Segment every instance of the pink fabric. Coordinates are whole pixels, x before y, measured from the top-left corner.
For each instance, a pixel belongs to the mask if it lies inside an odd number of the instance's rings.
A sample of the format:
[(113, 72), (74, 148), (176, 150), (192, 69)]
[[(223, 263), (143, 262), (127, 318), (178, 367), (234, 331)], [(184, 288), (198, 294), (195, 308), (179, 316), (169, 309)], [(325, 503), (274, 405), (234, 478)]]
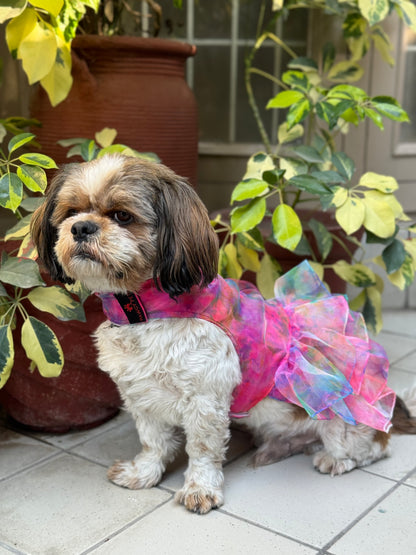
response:
[[(343, 296), (330, 294), (306, 261), (277, 280), (275, 288), (276, 299), (265, 301), (256, 288), (248, 283), (218, 277), (205, 289), (196, 288), (174, 300), (166, 293), (159, 291), (152, 280), (147, 281), (134, 297), (147, 314), (147, 318), (200, 318), (218, 325), (230, 337), (239, 356), (242, 373), (242, 383), (235, 389), (231, 412), (232, 417), (243, 417), (258, 402), (268, 396), (302, 406), (311, 417), (317, 419), (329, 419), (337, 415), (350, 424), (362, 423), (383, 431), (388, 431), (395, 402), (395, 393), (387, 387), (388, 360), (382, 347), (369, 338), (362, 316), (349, 310), (347, 301)], [(113, 294), (102, 293), (101, 297), (105, 314), (114, 324), (121, 325), (130, 323), (125, 312)], [(132, 310), (132, 303), (126, 303), (125, 311)]]

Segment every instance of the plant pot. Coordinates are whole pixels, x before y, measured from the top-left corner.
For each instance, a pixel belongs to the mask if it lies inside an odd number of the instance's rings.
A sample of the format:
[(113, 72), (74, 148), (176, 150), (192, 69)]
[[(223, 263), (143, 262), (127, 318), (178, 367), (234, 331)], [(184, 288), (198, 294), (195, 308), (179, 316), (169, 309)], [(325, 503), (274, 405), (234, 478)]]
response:
[[(298, 255), (282, 247), (268, 239), (271, 235), (272, 231), (271, 217), (266, 217), (260, 225), (259, 228), (263, 236), (266, 252), (279, 262), (283, 272), (285, 273), (306, 259), (313, 260), (313, 256), (302, 255)], [(307, 210), (299, 210), (298, 214), (302, 222), (306, 222), (313, 218), (324, 224), (327, 230), (346, 243), (352, 252), (356, 251), (356, 246), (352, 243), (348, 241), (348, 237), (336, 221), (334, 214), (330, 212)], [(325, 269), (324, 274), (324, 280), (328, 285), (332, 293), (346, 294), (347, 284), (332, 269)], [(351, 258), (338, 242), (334, 241), (333, 246), (328, 256), (325, 261), (326, 264), (332, 264), (341, 259), (350, 262)], [(304, 229), (304, 233), (317, 259), (320, 257), (316, 241), (313, 232), (308, 229)], [(256, 273), (246, 270), (241, 278), (256, 285)], [(212, 214), (212, 219), (215, 219), (215, 215), (220, 213), (223, 220), (229, 223), (230, 217), (230, 209), (225, 209)], [(353, 233), (353, 237), (360, 240), (363, 234), (363, 230)], [(220, 235), (220, 242), (226, 237)]]
[(196, 53), (196, 46), (171, 40), (132, 37), (83, 35), (75, 38), (72, 44), (73, 60), (73, 85), (67, 98), (53, 109), (44, 90), (38, 86), (31, 101), (31, 115), (41, 121), (43, 127), (35, 130), (43, 152), (50, 156), (59, 164), (67, 162), (66, 151), (56, 143), (60, 139), (80, 137), (93, 138), (95, 133), (105, 127), (115, 128), (118, 133), (116, 141), (142, 152), (155, 152), (162, 162), (196, 186), (198, 134), (196, 100), (185, 80), (185, 60)]
[[(0, 402), (8, 415), (19, 424), (34, 430), (58, 433), (95, 427), (115, 416), (119, 411), (121, 400), (117, 389), (110, 377), (99, 369), (96, 362), (97, 354), (91, 334), (105, 318), (102, 310), (101, 301), (92, 295), (84, 303), (87, 322), (71, 321), (63, 322), (45, 312), (38, 311), (32, 305), (24, 304), (31, 315), (48, 325), (56, 334), (64, 352), (65, 363), (61, 375), (56, 378), (43, 378), (37, 370), (30, 371), (30, 363), (20, 342), (20, 330), (22, 322), (20, 314), (14, 334), (15, 362), (9, 379), (0, 392)], [(13, 248), (13, 242), (8, 242), (6, 250), (10, 252)], [(53, 284), (46, 275), (41, 275), (48, 285)]]

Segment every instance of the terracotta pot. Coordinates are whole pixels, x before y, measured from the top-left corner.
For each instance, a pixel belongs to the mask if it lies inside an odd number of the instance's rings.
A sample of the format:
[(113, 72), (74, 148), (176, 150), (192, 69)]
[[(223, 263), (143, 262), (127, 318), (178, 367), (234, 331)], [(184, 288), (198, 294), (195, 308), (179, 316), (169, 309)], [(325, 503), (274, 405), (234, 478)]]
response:
[(164, 163), (180, 175), (189, 179), (192, 185), (196, 186), (198, 129), (197, 122), (197, 108), (195, 98), (185, 79), (185, 59), (196, 54), (196, 47), (179, 41), (150, 38), (84, 35), (75, 38), (72, 44), (74, 82), (68, 97), (53, 109), (44, 90), (38, 87), (31, 102), (31, 115), (41, 121), (43, 127), (35, 130), (44, 153), (50, 155), (59, 164), (67, 162), (66, 150), (56, 144), (59, 139), (80, 137), (93, 138), (95, 133), (105, 127), (115, 128), (118, 132), (116, 142), (124, 144), (143, 152), (155, 152)]
[[(118, 413), (121, 403), (117, 388), (108, 375), (98, 369), (96, 362), (97, 353), (90, 335), (105, 318), (102, 311), (101, 300), (91, 295), (84, 304), (87, 322), (71, 321), (63, 322), (45, 312), (38, 311), (31, 305), (25, 304), (31, 315), (48, 325), (56, 334), (63, 349), (65, 360), (63, 371), (58, 378), (43, 378), (37, 370), (31, 372), (30, 363), (19, 340), (22, 321), (20, 315), (14, 332), (15, 352), (15, 363), (8, 381), (0, 391), (0, 403), (12, 419), (30, 429), (55, 433), (61, 433), (76, 429), (86, 429), (94, 427), (110, 419)], [(41, 275), (48, 285), (54, 284), (46, 276)], [(6, 243), (7, 251), (11, 251), (14, 243)]]
[[(266, 217), (259, 227), (265, 242), (265, 248), (268, 254), (278, 261), (284, 273), (297, 265), (305, 259), (311, 260), (312, 256), (301, 256), (281, 247), (267, 238), (272, 234), (271, 219)], [(357, 249), (353, 243), (348, 242), (348, 237), (336, 221), (334, 215), (329, 212), (303, 210), (298, 211), (302, 222), (308, 222), (312, 217), (324, 224), (327, 230), (338, 237), (354, 252)], [(332, 269), (325, 269), (324, 274), (324, 280), (328, 285), (332, 293), (346, 294), (347, 284)], [(341, 259), (350, 261), (347, 253), (338, 242), (333, 241), (333, 246), (324, 263), (332, 264)], [(319, 260), (320, 257), (315, 238), (311, 230), (303, 229), (306, 237), (313, 251)], [(242, 278), (256, 285), (256, 276), (254, 272), (247, 271), (243, 274)], [(229, 209), (219, 211), (222, 217), (225, 221), (229, 221)], [(353, 235), (356, 239), (360, 240), (363, 234), (362, 229)], [(218, 212), (214, 212), (212, 218), (213, 220)]]

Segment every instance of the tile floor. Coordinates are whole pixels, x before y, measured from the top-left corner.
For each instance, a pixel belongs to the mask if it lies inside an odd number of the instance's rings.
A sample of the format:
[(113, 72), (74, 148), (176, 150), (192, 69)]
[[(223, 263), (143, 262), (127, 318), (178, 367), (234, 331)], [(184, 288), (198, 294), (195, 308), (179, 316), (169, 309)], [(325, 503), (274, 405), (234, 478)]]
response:
[[(303, 555), (321, 554), (344, 555), (416, 555), (416, 436), (393, 436), (393, 456), (364, 469), (356, 470), (341, 477), (331, 478), (313, 470), (310, 457), (300, 455), (267, 467), (253, 469), (249, 465), (252, 452), (249, 438), (241, 432), (234, 431), (225, 471), (225, 505), (205, 516), (193, 515), (173, 502), (174, 492), (180, 487), (185, 466), (185, 457), (180, 458), (169, 468), (161, 485), (150, 490), (132, 491), (120, 488), (106, 481), (106, 467), (115, 459), (133, 457), (139, 449), (139, 442), (132, 422), (127, 414), (120, 414), (116, 419), (94, 430), (58, 436), (18, 432), (3, 424), (0, 428), (0, 555), (12, 553), (50, 555), (58, 554), (159, 555), (224, 553), (228, 555), (260, 554)], [(390, 383), (399, 393), (416, 382), (416, 310), (387, 312), (384, 331), (377, 337), (389, 354), (392, 366)]]

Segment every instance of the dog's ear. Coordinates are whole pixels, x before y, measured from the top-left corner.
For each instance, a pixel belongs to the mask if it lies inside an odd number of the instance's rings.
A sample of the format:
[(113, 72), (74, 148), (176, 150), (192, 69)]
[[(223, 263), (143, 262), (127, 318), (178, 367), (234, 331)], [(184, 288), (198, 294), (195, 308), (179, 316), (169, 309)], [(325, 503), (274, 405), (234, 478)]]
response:
[(59, 191), (65, 180), (65, 171), (61, 171), (56, 174), (47, 190), (45, 201), (34, 213), (31, 219), (31, 237), (37, 249), (40, 261), (44, 267), (49, 273), (52, 279), (64, 283), (74, 283), (74, 281), (66, 275), (58, 261), (54, 249), (58, 235), (56, 227), (52, 225), (51, 219), (55, 208)]
[(157, 196), (155, 200), (155, 208), (158, 219), (158, 228), (157, 251), (153, 277), (163, 290), (173, 298), (190, 290), (193, 285), (206, 286), (217, 276), (218, 258), (218, 242), (217, 237), (210, 223), (206, 208), (194, 190), (183, 180), (176, 177), (173, 179), (165, 180), (162, 187), (157, 191)]

